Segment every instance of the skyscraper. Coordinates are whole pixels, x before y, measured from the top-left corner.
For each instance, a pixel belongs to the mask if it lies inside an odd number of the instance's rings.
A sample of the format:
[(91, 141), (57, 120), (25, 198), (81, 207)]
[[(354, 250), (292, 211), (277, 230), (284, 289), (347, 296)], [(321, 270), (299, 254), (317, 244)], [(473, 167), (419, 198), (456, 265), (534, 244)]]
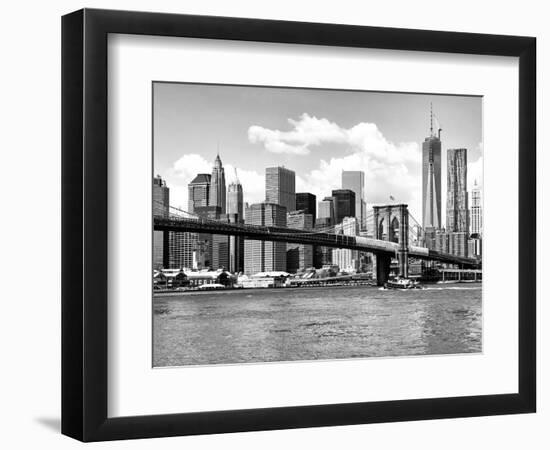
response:
[(433, 114), (430, 109), (430, 136), (425, 139), (422, 145), (422, 214), (423, 228), (437, 229), (441, 228), (441, 144), (440, 135), (441, 129), (438, 130), (438, 134), (434, 136), (433, 123)]
[(334, 198), (335, 222), (337, 224), (341, 223), (345, 217), (356, 217), (355, 202), (355, 194), (353, 190), (347, 189), (338, 189), (332, 191), (332, 197)]
[(446, 227), (447, 232), (469, 232), (468, 213), (467, 176), (467, 150), (463, 148), (459, 149), (449, 149), (447, 153), (447, 204)]
[(352, 190), (355, 195), (355, 216), (358, 220), (361, 232), (366, 230), (366, 211), (365, 188), (365, 175), (363, 171), (342, 171), (342, 188), (345, 189)]
[(218, 153), (215, 160), (210, 182), (210, 186), (209, 199), (208, 206), (216, 206), (221, 208), (221, 214), (225, 214), (226, 210), (226, 191), (225, 174), (224, 169), (219, 155)]
[[(291, 273), (295, 273), (313, 266), (313, 246), (309, 245), (293, 244), (287, 244), (287, 271)], [(307, 213), (303, 210), (298, 210), (287, 213), (287, 227), (289, 228), (303, 230), (313, 230), (313, 218), (312, 214)]]
[(481, 236), (483, 228), (482, 203), (482, 199), (481, 188), (477, 185), (477, 181), (478, 180), (474, 181), (474, 186), (471, 192), (471, 203), (470, 213), (471, 227), (470, 232), (472, 235), (476, 235)]
[[(332, 249), (332, 264), (338, 265), (341, 271), (353, 272), (358, 270), (360, 265), (359, 253), (357, 250), (343, 249)], [(355, 236), (359, 235), (359, 222), (356, 217), (345, 217), (341, 222), (335, 226), (335, 234), (342, 234), (351, 236)]]
[(296, 211), (303, 211), (307, 214), (311, 214), (313, 219), (313, 226), (315, 226), (316, 212), (316, 196), (311, 193), (296, 193)]
[(333, 226), (335, 224), (335, 220), (334, 197), (326, 197), (318, 203), (318, 217), (316, 221), (316, 228), (325, 228)]
[[(243, 198), (243, 189), (235, 169), (235, 180), (228, 185), (227, 196), (227, 220), (231, 223), (244, 223)], [(229, 238), (229, 270), (232, 272), (241, 272), (244, 267), (244, 240), (240, 237), (231, 235)]]
[[(156, 269), (166, 268), (169, 264), (169, 233), (165, 231), (153, 231), (153, 268)], [(169, 211), (169, 189), (167, 186), (165, 181), (158, 175), (153, 180), (153, 191), (152, 195), (153, 201), (153, 215), (156, 216), (168, 217)]]
[[(259, 272), (276, 271), (286, 271), (286, 256), (287, 244), (283, 242), (275, 242), (251, 240), (245, 240), (244, 272), (248, 275), (252, 275)], [(269, 203), (258, 203), (250, 205), (246, 210), (245, 217), (245, 223), (255, 225), (286, 227), (286, 208), (277, 204)]]
[(243, 189), (241, 184), (237, 176), (236, 176), (235, 180), (231, 182), (228, 186), (227, 191), (227, 214), (237, 214), (239, 220), (244, 219), (243, 202)]
[[(222, 268), (229, 269), (229, 236), (224, 235), (201, 233), (199, 236), (199, 241), (208, 243), (207, 248), (206, 265), (213, 270), (216, 270)], [(195, 213), (201, 218), (209, 220), (216, 220), (225, 219), (224, 215), (221, 214), (221, 206), (208, 206), (206, 207), (200, 207), (196, 208)]]
[(209, 205), (211, 174), (197, 174), (195, 178), (188, 184), (188, 212), (193, 213), (195, 212), (195, 208), (200, 207), (205, 207)]
[(200, 246), (199, 243), (199, 236), (197, 233), (183, 232), (179, 232), (169, 231), (169, 258), (168, 267), (174, 269), (189, 268), (193, 268), (194, 264), (194, 254)]
[(266, 203), (277, 204), (286, 208), (287, 212), (296, 211), (296, 205), (295, 178), (295, 172), (283, 167), (270, 167), (266, 169)]

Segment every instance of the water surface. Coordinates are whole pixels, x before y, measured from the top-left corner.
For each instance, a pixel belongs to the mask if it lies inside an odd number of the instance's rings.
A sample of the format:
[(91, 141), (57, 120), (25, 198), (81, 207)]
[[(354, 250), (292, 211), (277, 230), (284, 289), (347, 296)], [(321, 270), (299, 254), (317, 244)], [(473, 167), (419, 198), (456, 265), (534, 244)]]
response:
[(360, 286), (352, 287), (270, 289), (183, 293), (178, 295), (153, 298), (154, 319), (153, 326), (153, 366), (171, 366), (305, 360), (414, 355), (425, 355), (481, 352), (481, 284), (439, 284), (420, 290), (399, 291)]

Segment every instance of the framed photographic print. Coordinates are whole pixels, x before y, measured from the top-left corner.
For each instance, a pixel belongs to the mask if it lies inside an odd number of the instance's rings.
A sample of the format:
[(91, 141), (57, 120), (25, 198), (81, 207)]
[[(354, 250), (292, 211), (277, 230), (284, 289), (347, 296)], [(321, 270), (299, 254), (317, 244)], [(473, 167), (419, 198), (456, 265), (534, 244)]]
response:
[(535, 296), (535, 143), (536, 129), (535, 38), (309, 23), (84, 9), (62, 17), (62, 162), (63, 166), (62, 433), (84, 441), (92, 441), (535, 412), (536, 401)]

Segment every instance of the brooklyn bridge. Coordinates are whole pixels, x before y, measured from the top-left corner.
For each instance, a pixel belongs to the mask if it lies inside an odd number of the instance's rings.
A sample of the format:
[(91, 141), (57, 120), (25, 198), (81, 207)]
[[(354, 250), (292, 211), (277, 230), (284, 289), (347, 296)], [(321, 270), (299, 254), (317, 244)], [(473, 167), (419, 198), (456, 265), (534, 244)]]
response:
[(399, 276), (409, 277), (409, 259), (440, 262), (462, 269), (481, 269), (481, 260), (459, 256), (440, 252), (420, 246), (411, 245), (411, 236), (419, 232), (408, 225), (410, 220), (416, 222), (409, 213), (407, 205), (403, 204), (394, 205), (374, 206), (371, 220), (374, 224), (373, 237), (355, 236), (335, 233), (333, 228), (308, 230), (238, 223), (204, 218), (170, 206), (168, 215), (154, 215), (154, 230), (160, 231), (204, 233), (210, 234), (234, 236), (252, 240), (281, 242), (361, 251), (373, 254), (373, 276), (379, 285), (384, 284), (389, 277), (392, 259), (397, 259)]

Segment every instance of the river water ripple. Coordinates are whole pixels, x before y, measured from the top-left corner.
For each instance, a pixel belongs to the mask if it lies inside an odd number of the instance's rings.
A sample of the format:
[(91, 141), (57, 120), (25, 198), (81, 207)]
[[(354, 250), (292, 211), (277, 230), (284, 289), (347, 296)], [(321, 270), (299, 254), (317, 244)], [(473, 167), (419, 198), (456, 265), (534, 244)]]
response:
[(246, 290), (186, 293), (173, 296), (157, 297), (153, 298), (153, 363), (154, 367), (194, 365), (375, 357), (472, 353), (482, 351), (481, 284), (430, 285), (427, 289), (406, 291), (384, 290), (373, 287), (352, 287)]

